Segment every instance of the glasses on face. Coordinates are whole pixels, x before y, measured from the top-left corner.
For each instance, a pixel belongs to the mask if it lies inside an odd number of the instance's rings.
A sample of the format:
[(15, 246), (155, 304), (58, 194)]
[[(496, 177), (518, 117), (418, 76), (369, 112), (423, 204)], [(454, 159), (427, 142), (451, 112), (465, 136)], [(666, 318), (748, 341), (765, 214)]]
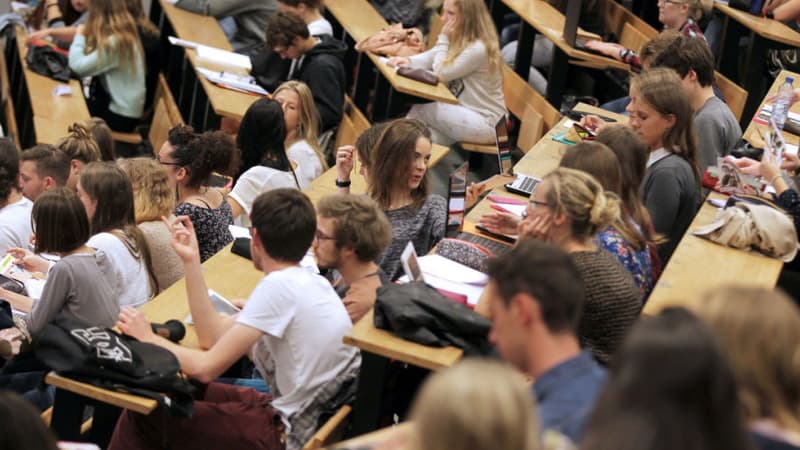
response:
[(170, 162), (162, 161), (158, 155), (155, 158), (157, 162), (162, 165), (171, 166), (182, 167), (182, 164), (174, 162)]
[(687, 3), (687, 2), (682, 1), (666, 0), (658, 0), (657, 2), (657, 6), (664, 6), (667, 4), (672, 4), (679, 5)]
[(528, 216), (528, 208), (535, 209), (536, 207), (541, 206), (548, 206), (550, 205), (546, 202), (540, 201), (530, 198), (528, 207), (522, 212), (522, 218), (524, 219)]
[(315, 239), (320, 240), (335, 240), (335, 238), (331, 236), (326, 235), (325, 233), (318, 229), (315, 232)]

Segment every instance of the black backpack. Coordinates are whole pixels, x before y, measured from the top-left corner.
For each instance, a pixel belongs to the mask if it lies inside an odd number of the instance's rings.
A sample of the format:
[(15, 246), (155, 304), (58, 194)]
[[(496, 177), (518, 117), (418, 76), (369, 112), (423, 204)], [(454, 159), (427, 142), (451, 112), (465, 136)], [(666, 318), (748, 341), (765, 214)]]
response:
[(174, 416), (191, 417), (194, 388), (180, 372), (180, 366), (175, 356), (167, 350), (158, 346), (140, 341), (107, 328), (91, 326), (71, 317), (59, 316), (34, 338), (33, 344), (35, 355), (46, 366), (62, 375), (106, 389), (120, 391), (155, 399)]

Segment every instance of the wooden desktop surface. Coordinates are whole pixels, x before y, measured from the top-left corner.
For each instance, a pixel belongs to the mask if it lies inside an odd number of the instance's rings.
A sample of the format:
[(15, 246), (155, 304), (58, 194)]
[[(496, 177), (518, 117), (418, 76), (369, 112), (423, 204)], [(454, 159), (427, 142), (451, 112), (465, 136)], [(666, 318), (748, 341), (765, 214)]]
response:
[(781, 43), (793, 47), (800, 47), (800, 34), (781, 22), (771, 19), (750, 14), (747, 12), (735, 9), (715, 1), (714, 7), (732, 19), (746, 27), (760, 36), (769, 40)]
[[(229, 51), (233, 51), (231, 46), (214, 17), (202, 15), (180, 9), (171, 4), (168, 0), (158, 0), (167, 18), (170, 22), (178, 38)], [(215, 113), (220, 116), (228, 117), (240, 120), (251, 104), (262, 97), (221, 87), (210, 82), (204, 76), (197, 74), (198, 79), (204, 90)], [(204, 63), (196, 63), (196, 51), (189, 49), (185, 49), (186, 54), (193, 68), (202, 67), (213, 68)]]
[[(757, 124), (751, 121), (742, 135), (745, 139), (756, 147), (763, 147), (764, 143), (760, 135), (766, 131), (766, 125)], [(761, 110), (766, 102), (764, 100), (771, 95), (777, 93), (778, 89), (784, 82), (787, 76), (793, 77), (796, 80), (800, 80), (800, 74), (789, 71), (783, 70), (778, 75), (756, 111), (756, 115)], [(796, 145), (800, 142), (800, 138), (787, 132), (782, 133), (786, 142)], [(793, 104), (790, 111), (800, 114), (800, 102)], [(796, 82), (795, 86), (799, 86)]]
[[(372, 35), (389, 25), (378, 12), (365, 0), (337, 0), (327, 2), (325, 6), (353, 39), (357, 42)], [(397, 75), (395, 69), (381, 62), (377, 56), (367, 51), (367, 54), (375, 66), (389, 82), (395, 90), (402, 93), (430, 100), (453, 104), (458, 104), (458, 100), (443, 83), (433, 86)]]
[[(604, 69), (610, 68), (624, 70), (629, 70), (629, 65), (620, 61), (604, 56), (576, 49), (568, 44), (562, 35), (566, 18), (554, 7), (544, 0), (502, 0), (504, 4), (517, 14), (538, 32), (549, 39), (571, 58), (585, 63), (593, 68)], [(582, 29), (578, 29), (579, 34), (586, 33)]]
[[(18, 49), (29, 94), (37, 143), (48, 144), (54, 144), (67, 133), (67, 128), (74, 122), (88, 119), (90, 115), (83, 94), (80, 82), (76, 80), (71, 80), (67, 83), (62, 83), (54, 79), (36, 73), (29, 69), (25, 60), (28, 50), (27, 46), (28, 36), (24, 28), (17, 26), (16, 31)], [(54, 91), (58, 85), (69, 85), (72, 90), (72, 94), (68, 96), (55, 96)]]

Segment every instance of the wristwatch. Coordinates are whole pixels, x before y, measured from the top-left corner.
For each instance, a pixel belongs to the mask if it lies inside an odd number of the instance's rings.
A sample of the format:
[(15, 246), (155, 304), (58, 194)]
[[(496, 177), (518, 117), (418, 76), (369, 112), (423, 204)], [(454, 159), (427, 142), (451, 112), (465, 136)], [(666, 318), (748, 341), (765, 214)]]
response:
[(341, 181), (337, 179), (335, 181), (335, 185), (338, 187), (343, 188), (350, 187), (351, 185), (351, 181), (349, 180), (345, 181)]
[(765, 13), (765, 17), (769, 19), (773, 19), (774, 21), (774, 13), (771, 11)]

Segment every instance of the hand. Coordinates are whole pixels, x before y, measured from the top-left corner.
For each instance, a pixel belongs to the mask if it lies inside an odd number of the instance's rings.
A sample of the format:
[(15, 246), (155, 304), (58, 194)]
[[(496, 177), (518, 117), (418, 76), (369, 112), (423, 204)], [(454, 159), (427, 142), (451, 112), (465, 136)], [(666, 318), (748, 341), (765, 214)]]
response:
[(200, 258), (199, 251), (199, 247), (196, 236), (194, 227), (188, 216), (180, 216), (171, 221), (162, 216), (162, 220), (170, 231), (172, 235), (172, 239), (171, 244), (176, 253), (185, 263), (189, 263), (195, 261), (199, 262)]
[(616, 43), (606, 42), (598, 40), (592, 40), (585, 43), (585, 47), (594, 51), (613, 58), (619, 60), (621, 60), (620, 52), (626, 48), (621, 45)]
[(118, 321), (116, 325), (123, 333), (136, 339), (142, 342), (148, 342), (152, 343), (155, 339), (155, 335), (152, 330), (150, 322), (142, 312), (130, 307), (125, 307), (120, 313)]
[(232, 304), (240, 309), (244, 309), (246, 302), (247, 304), (247, 299), (243, 298), (237, 298), (233, 299), (229, 299)]
[(448, 39), (452, 41), (454, 39), (454, 35), (456, 30), (456, 24), (457, 20), (453, 19), (445, 22), (440, 32), (441, 34), (445, 35)]
[(487, 185), (484, 183), (476, 183), (472, 182), (467, 188), (466, 193), (465, 205), (465, 209), (471, 209), (477, 201), (480, 196), (487, 190)]
[(349, 287), (347, 294), (343, 299), (344, 305), (348, 314), (351, 318), (356, 317), (362, 317), (374, 306), (376, 298), (376, 289), (374, 284), (370, 283), (357, 283)]
[(781, 174), (781, 170), (777, 163), (775, 156), (772, 152), (765, 149), (762, 156), (761, 162), (759, 166), (759, 170), (761, 175), (767, 183), (771, 183), (777, 176)]
[(504, 212), (491, 212), (482, 216), (479, 221), (480, 225), (492, 232), (505, 235), (512, 235), (516, 234), (521, 219), (515, 214)]
[(48, 28), (46, 28), (34, 32), (29, 35), (28, 39), (31, 40), (46, 40), (50, 35), (50, 31), (52, 31)]
[(518, 228), (518, 242), (527, 239), (534, 239), (546, 242), (549, 241), (550, 232), (552, 220), (549, 214), (545, 216), (540, 216), (521, 221)]
[(83, 24), (79, 25), (78, 24), (76, 31), (76, 35), (83, 35), (84, 33), (83, 34), (85, 27)]
[(784, 170), (791, 171), (797, 171), (800, 167), (800, 157), (796, 154), (791, 153), (784, 151), (781, 156), (782, 156), (782, 160), (780, 168)]
[(390, 57), (387, 62), (388, 65), (394, 67), (398, 67), (407, 66), (411, 64), (411, 62), (410, 58), (406, 57)]
[(354, 166), (354, 154), (355, 146), (347, 145), (338, 148), (336, 152), (336, 157), (337, 179), (344, 182), (350, 180), (350, 175)]
[(50, 266), (49, 262), (29, 250), (21, 248), (12, 248), (7, 251), (7, 253), (13, 255), (15, 264), (20, 266), (27, 271), (33, 273), (39, 272), (40, 273), (47, 274)]
[(599, 117), (591, 114), (587, 114), (582, 117), (579, 124), (585, 128), (595, 133), (598, 133), (609, 124)]
[[(800, 101), (800, 88), (794, 88), (791, 100), (790, 105), (792, 105)], [(764, 103), (767, 104), (773, 104), (777, 96), (777, 92), (769, 95), (765, 98)]]
[(767, 12), (771, 12), (775, 10), (777, 7), (782, 5), (783, 4), (788, 2), (790, 0), (766, 0), (762, 9), (762, 14), (766, 14)]
[(755, 176), (760, 176), (760, 162), (747, 157), (737, 158), (730, 156), (726, 156), (725, 160), (733, 163), (742, 173)]

